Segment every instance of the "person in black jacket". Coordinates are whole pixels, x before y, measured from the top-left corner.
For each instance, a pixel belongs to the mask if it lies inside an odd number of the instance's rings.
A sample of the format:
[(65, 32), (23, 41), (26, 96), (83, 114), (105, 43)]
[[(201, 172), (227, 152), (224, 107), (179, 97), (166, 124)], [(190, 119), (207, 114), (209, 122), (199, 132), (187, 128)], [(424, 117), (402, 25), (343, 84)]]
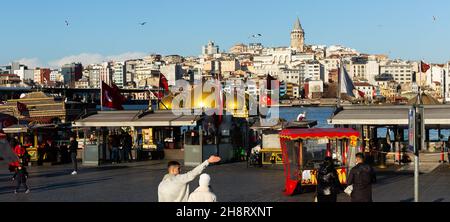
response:
[(353, 190), (351, 194), (351, 202), (372, 202), (372, 184), (376, 182), (376, 175), (374, 169), (369, 165), (364, 162), (364, 154), (358, 153), (356, 155), (356, 159), (357, 165), (351, 169), (348, 180), (348, 185), (353, 185)]
[(23, 164), (22, 160), (17, 168), (16, 167), (15, 173), (12, 180), (16, 180), (17, 185), (16, 186), (14, 193), (15, 194), (17, 194), (19, 190), (21, 185), (23, 184), (26, 190), (25, 193), (30, 193), (30, 190), (27, 184), (28, 173), (26, 169), (23, 165)]
[(317, 198), (317, 202), (337, 202), (337, 195), (340, 191), (341, 187), (338, 175), (335, 166), (331, 157), (326, 157), (318, 172)]
[(78, 143), (75, 138), (75, 136), (71, 136), (70, 139), (70, 143), (69, 150), (71, 158), (71, 159), (73, 166), (73, 170), (72, 175), (76, 175), (78, 170), (77, 165), (77, 157)]
[(126, 132), (123, 132), (122, 135), (122, 139), (121, 137), (122, 142), (123, 156), (123, 160), (127, 162), (129, 162), (131, 159), (132, 161), (132, 152), (131, 154), (132, 146), (132, 138), (130, 134)]

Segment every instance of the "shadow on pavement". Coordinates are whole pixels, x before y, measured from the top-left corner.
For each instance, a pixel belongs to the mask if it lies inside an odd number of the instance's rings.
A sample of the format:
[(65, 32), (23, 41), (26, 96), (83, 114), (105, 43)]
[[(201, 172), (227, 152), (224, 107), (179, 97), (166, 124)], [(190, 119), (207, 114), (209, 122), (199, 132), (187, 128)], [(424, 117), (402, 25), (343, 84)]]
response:
[(401, 202), (413, 202), (414, 200), (414, 198), (409, 198), (407, 199), (399, 201)]
[[(70, 175), (72, 171), (72, 168), (68, 168), (66, 169), (60, 170), (57, 172), (52, 172), (48, 173), (42, 172), (38, 172), (30, 173), (30, 177), (35, 178), (50, 178), (64, 176)], [(121, 169), (125, 169), (130, 168), (127, 166), (106, 166), (108, 167), (90, 168), (83, 168), (78, 172), (86, 173), (95, 172), (99, 172), (103, 171)]]
[[(72, 182), (57, 183), (44, 186), (33, 187), (31, 184), (28, 184), (33, 193), (38, 193), (47, 191), (51, 190), (62, 189), (71, 187), (75, 187), (92, 184), (99, 183), (105, 181), (113, 179), (111, 178), (104, 178), (100, 179), (88, 180)], [(15, 186), (8, 186), (0, 188), (0, 195), (5, 194), (12, 193), (12, 190), (13, 192)]]

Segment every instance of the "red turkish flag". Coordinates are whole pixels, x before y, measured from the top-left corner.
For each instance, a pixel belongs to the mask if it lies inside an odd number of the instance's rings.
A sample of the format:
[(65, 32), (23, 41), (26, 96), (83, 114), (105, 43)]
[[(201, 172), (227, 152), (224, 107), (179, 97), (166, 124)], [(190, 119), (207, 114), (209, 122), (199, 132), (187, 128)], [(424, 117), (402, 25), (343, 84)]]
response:
[(127, 99), (125, 99), (127, 98), (120, 93), (120, 88), (116, 85), (113, 83), (112, 82), (112, 86), (111, 86), (113, 90), (117, 97), (117, 99), (120, 99), (121, 103), (125, 103)]
[(266, 106), (270, 106), (272, 105), (271, 96), (269, 95), (265, 95), (261, 97), (261, 104)]
[(113, 108), (113, 109), (122, 110), (124, 109), (122, 105), (126, 100), (126, 98), (120, 94), (120, 90), (117, 86), (113, 84), (113, 87), (111, 87), (105, 83), (103, 81), (102, 83), (102, 102), (104, 107)]
[(162, 92), (152, 92), (154, 95), (155, 96), (160, 100), (164, 97), (164, 93)]
[(162, 74), (160, 74), (159, 87), (159, 88), (163, 88), (165, 91), (169, 91), (169, 86), (167, 78)]
[(421, 72), (426, 73), (431, 67), (429, 64), (425, 63), (422, 61), (421, 62)]
[(365, 93), (359, 90), (358, 89), (358, 93), (360, 97), (364, 98), (365, 97)]

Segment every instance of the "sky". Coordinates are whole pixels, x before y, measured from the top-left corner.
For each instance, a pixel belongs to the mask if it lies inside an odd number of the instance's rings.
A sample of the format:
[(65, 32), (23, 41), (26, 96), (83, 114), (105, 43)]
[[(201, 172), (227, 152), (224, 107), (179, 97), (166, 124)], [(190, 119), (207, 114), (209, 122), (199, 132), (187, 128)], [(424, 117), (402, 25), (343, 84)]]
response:
[[(306, 33), (306, 44), (330, 45), (337, 44), (356, 49), (362, 53), (387, 54), (392, 58), (411, 60), (423, 60), (435, 63), (443, 63), (450, 60), (450, 1), (445, 0), (311, 0), (122, 0), (8, 0), (1, 3), (0, 24), (0, 65), (8, 64), (12, 61), (20, 61), (30, 66), (55, 67), (68, 62), (94, 63), (112, 59), (131, 59), (154, 53), (165, 55), (177, 54), (187, 56), (201, 54), (201, 47), (211, 40), (215, 41), (222, 51), (228, 51), (230, 47), (237, 43), (259, 42), (268, 47), (289, 46), (290, 34), (295, 20), (298, 16)], [(262, 38), (252, 39), (248, 36), (261, 32)], [(138, 23), (148, 21), (143, 27)], [(69, 21), (69, 26), (65, 25), (65, 20)]]

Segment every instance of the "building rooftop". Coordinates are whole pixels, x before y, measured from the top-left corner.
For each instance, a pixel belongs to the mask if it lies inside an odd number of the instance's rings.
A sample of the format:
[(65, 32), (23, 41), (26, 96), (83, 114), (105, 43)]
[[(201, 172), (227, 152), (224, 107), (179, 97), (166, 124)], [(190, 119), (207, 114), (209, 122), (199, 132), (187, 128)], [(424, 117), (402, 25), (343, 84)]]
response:
[(301, 25), (301, 23), (299, 17), (297, 17), (297, 19), (294, 25), (294, 30), (299, 30), (303, 31), (303, 29)]
[[(329, 120), (330, 124), (335, 125), (377, 125), (386, 126), (399, 125), (408, 126), (408, 112), (411, 105), (393, 105), (391, 106), (344, 106), (344, 109)], [(446, 105), (425, 105), (425, 124), (430, 128), (440, 125), (450, 125), (450, 112), (447, 112), (450, 106)]]
[(369, 87), (372, 86), (372, 85), (366, 82), (355, 82), (354, 85), (355, 86)]
[[(422, 104), (427, 105), (437, 105), (441, 104), (438, 100), (431, 96), (425, 93), (423, 93), (422, 96)], [(408, 105), (419, 104), (417, 96), (408, 101)]]

